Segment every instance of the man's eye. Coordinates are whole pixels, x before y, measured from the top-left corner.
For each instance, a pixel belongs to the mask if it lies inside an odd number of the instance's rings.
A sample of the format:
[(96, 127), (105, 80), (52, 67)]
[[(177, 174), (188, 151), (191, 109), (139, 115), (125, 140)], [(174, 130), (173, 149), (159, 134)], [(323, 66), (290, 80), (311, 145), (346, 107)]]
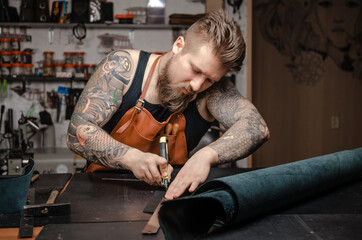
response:
[(200, 71), (196, 70), (197, 69), (192, 68), (192, 71), (196, 74), (200, 74)]

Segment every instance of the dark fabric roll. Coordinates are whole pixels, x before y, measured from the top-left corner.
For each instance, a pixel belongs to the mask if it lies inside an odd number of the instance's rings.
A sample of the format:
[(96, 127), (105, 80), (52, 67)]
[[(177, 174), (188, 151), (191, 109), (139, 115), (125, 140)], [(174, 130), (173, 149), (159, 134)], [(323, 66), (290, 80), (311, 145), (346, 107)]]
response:
[(16, 176), (0, 176), (0, 214), (18, 212), (22, 210), (24, 205), (26, 204), (27, 196), (30, 184), (31, 178), (33, 174), (34, 168), (34, 161), (30, 158), (28, 163), (23, 169), (22, 175)]
[(213, 229), (222, 227), (255, 217), (267, 212), (335, 187), (362, 176), (362, 148), (348, 150), (277, 166), (216, 179), (207, 182), (202, 185), (190, 196), (164, 202), (159, 213), (159, 220), (166, 239), (194, 239), (205, 235)]

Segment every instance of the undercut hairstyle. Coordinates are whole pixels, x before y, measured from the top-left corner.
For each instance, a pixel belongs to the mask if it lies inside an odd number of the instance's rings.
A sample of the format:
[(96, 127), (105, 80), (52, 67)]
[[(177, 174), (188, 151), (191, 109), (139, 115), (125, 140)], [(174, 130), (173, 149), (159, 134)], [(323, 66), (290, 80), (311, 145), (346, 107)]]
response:
[(199, 45), (207, 43), (212, 47), (214, 53), (225, 67), (230, 71), (238, 71), (241, 69), (242, 63), (245, 57), (245, 43), (239, 25), (235, 22), (233, 18), (221, 9), (209, 13), (204, 17), (195, 22), (186, 32), (184, 36), (185, 40), (185, 52), (192, 50), (197, 50)]

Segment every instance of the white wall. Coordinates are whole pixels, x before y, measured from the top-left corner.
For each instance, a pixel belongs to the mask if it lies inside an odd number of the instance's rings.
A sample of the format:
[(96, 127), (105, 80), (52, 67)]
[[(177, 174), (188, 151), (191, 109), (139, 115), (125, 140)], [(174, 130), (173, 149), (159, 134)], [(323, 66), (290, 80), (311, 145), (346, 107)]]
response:
[[(27, 33), (32, 36), (32, 41), (22, 43), (22, 49), (27, 48), (32, 48), (36, 51), (33, 57), (33, 63), (43, 60), (43, 51), (55, 51), (54, 59), (62, 59), (65, 51), (85, 51), (85, 63), (98, 63), (105, 55), (97, 51), (100, 43), (98, 36), (106, 33), (115, 34), (128, 35), (130, 30), (96, 29), (87, 29), (87, 36), (83, 41), (84, 45), (78, 45), (72, 33), (72, 29), (54, 29), (54, 42), (50, 43), (48, 37), (49, 33), (48, 29), (37, 29), (28, 29)], [(149, 51), (168, 51), (171, 47), (173, 41), (172, 30), (152, 30), (135, 30), (133, 48)], [(201, 1), (183, 0), (166, 0), (166, 22), (167, 24), (169, 14), (178, 13), (196, 14), (205, 12), (205, 4)], [(114, 0), (114, 14), (122, 13), (126, 13), (126, 9), (130, 7), (146, 7), (148, 0), (126, 0), (118, 1)], [(16, 112), (14, 118), (16, 122), (20, 116), (20, 111), (26, 112), (31, 106), (30, 101), (23, 101), (20, 107), (17, 102), (13, 100), (17, 97), (12, 94), (12, 98), (5, 99), (0, 98), (1, 105), (6, 103), (7, 107), (13, 107)], [(66, 131), (69, 121), (65, 121), (61, 123), (56, 123), (56, 143), (57, 147), (66, 147), (65, 138)], [(234, 17), (240, 25), (246, 41), (247, 41), (246, 30), (246, 25), (247, 1), (243, 1), (241, 9), (241, 20), (236, 13)], [(246, 97), (246, 62), (240, 73), (237, 74), (236, 83), (241, 94)], [(33, 83), (27, 87), (45, 89), (46, 91), (57, 90), (57, 85), (68, 86), (71, 84), (47, 83), (46, 85)], [(20, 6), (20, 0), (9, 1), (12, 6)], [(232, 14), (232, 8), (226, 4), (227, 11)], [(83, 83), (79, 83), (74, 87), (83, 87)], [(34, 146), (39, 146), (36, 142)], [(53, 118), (55, 121), (55, 114)]]

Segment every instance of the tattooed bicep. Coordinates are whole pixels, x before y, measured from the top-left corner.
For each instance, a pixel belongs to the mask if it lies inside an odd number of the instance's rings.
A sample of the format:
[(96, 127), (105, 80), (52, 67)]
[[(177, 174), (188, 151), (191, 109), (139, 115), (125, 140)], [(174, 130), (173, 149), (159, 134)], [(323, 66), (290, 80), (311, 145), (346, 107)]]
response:
[(232, 84), (229, 80), (225, 80), (216, 84), (208, 91), (207, 98), (207, 107), (209, 111), (213, 116), (217, 120), (221, 123), (228, 128), (230, 127), (241, 117), (243, 109), (248, 101), (240, 95), (234, 84)]
[(74, 112), (81, 115), (83, 119), (102, 125), (106, 123), (122, 103), (123, 92), (127, 84), (129, 83), (132, 76), (133, 68), (133, 64), (131, 56), (128, 52), (121, 50), (110, 53), (99, 65), (96, 71), (88, 82), (79, 99)]
[(131, 79), (132, 75), (134, 71), (134, 64), (131, 55), (126, 51), (122, 50), (118, 50), (111, 53), (106, 57), (106, 59), (102, 65), (102, 72), (110, 78), (115, 78), (123, 83), (123, 84), (128, 85)]

